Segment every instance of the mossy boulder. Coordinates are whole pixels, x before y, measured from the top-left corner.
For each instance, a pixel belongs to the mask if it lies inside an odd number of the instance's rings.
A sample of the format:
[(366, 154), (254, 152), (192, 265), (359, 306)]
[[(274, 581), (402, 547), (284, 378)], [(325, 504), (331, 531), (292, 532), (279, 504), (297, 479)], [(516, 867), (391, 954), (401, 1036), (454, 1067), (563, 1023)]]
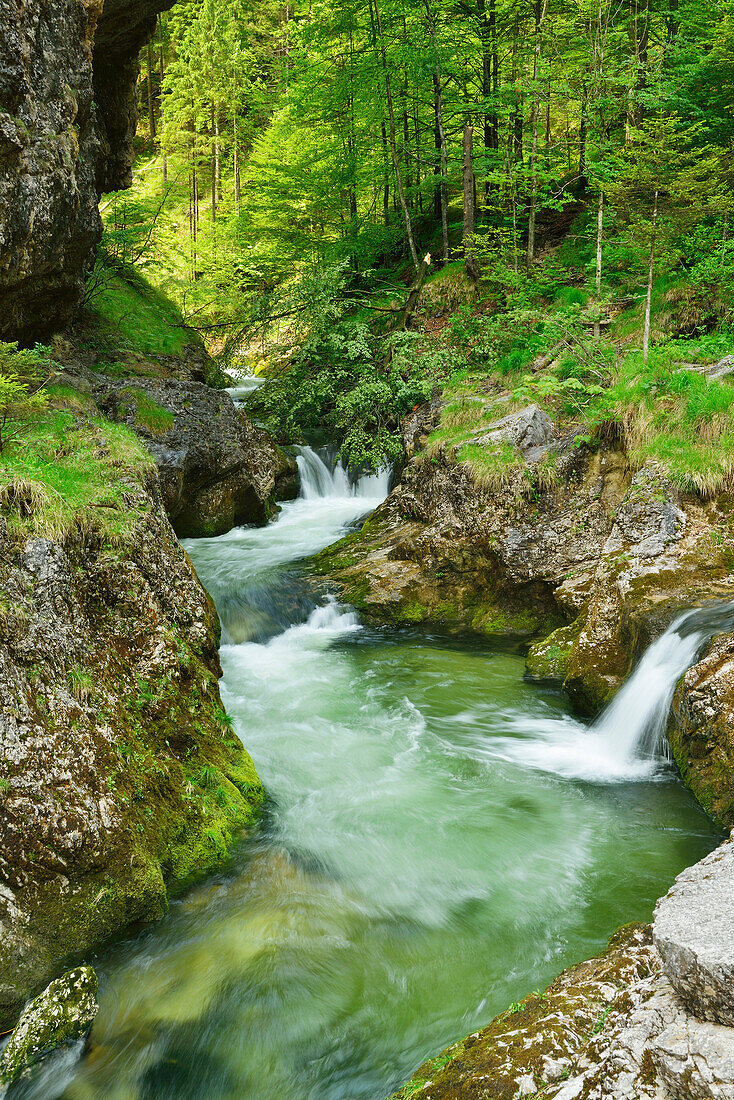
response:
[(725, 828), (734, 829), (734, 634), (726, 634), (714, 639), (701, 660), (688, 671), (679, 684), (674, 697), (668, 732), (669, 742), (684, 781), (704, 808)]
[(558, 628), (530, 647), (526, 659), (526, 675), (528, 679), (541, 683), (554, 683), (563, 684), (567, 678), (569, 658), (577, 641), (581, 626), (578, 620), (566, 626)]
[(98, 985), (95, 971), (90, 966), (83, 966), (66, 973), (54, 981), (25, 1009), (0, 1057), (0, 1086), (12, 1084), (33, 1064), (62, 1044), (86, 1039), (98, 1012), (97, 993)]
[(178, 537), (216, 536), (244, 523), (265, 524), (277, 511), (277, 500), (291, 499), (299, 492), (296, 460), (280, 448), (268, 433), (252, 424), (227, 393), (199, 382), (165, 378), (116, 379), (78, 369), (64, 373), (67, 381), (89, 390), (106, 418), (123, 423), (139, 435), (157, 465), (164, 505)]

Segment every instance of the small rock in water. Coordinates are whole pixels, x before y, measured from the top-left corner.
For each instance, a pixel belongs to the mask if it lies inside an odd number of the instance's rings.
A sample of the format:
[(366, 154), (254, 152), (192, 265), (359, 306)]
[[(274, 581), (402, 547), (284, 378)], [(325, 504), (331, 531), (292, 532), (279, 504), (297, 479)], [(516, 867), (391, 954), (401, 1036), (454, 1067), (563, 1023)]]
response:
[(11, 1084), (18, 1079), (26, 1068), (43, 1056), (64, 1043), (85, 1038), (98, 1012), (97, 993), (98, 985), (96, 973), (91, 967), (83, 966), (70, 971), (53, 981), (23, 1012), (0, 1058), (0, 1086)]

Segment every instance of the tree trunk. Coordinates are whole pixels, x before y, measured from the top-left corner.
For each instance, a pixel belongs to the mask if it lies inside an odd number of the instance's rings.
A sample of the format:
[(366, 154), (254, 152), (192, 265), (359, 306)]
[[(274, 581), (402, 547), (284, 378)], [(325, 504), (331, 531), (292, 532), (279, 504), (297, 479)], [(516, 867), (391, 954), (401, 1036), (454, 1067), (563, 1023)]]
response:
[(647, 365), (649, 354), (651, 319), (651, 308), (654, 268), (656, 241), (656, 234), (658, 210), (658, 191), (656, 190), (654, 196), (654, 201), (648, 270), (647, 291), (646, 297), (643, 338), (643, 363)]
[(474, 231), (475, 197), (475, 184), (473, 166), (473, 127), (467, 123), (464, 128), (463, 135), (463, 243), (466, 270), (471, 280), (476, 284), (479, 278), (479, 272), (477, 262), (473, 252), (472, 239)]
[(148, 101), (148, 111), (151, 146), (154, 147), (156, 139), (156, 126), (153, 87), (153, 61), (151, 44), (148, 42), (147, 51), (147, 79)]
[(588, 114), (588, 87), (585, 77), (582, 83), (581, 98), (581, 113), (579, 131), (579, 163), (578, 170), (580, 187), (585, 189), (588, 182), (586, 178), (587, 156)]
[(410, 214), (405, 195), (397, 152), (395, 120), (390, 74), (388, 69), (378, 0), (373, 0), (380, 46), (380, 56), (385, 81), (389, 120), (389, 130), (390, 146), (395, 174), (398, 193), (404, 217), (406, 234), (414, 266), (417, 272), (419, 263), (414, 238)]
[(537, 204), (537, 183), (538, 125), (539, 121), (540, 93), (538, 82), (542, 42), (542, 32), (547, 12), (548, 0), (537, 0), (536, 7), (535, 42), (533, 65), (533, 96), (531, 118), (531, 146), (530, 167), (531, 183), (530, 206), (528, 229), (527, 262), (528, 270), (533, 263), (535, 250), (535, 235)]
[(212, 103), (211, 110), (211, 132), (210, 139), (211, 161), (211, 211), (212, 223), (216, 222), (217, 198), (217, 148), (215, 122), (215, 108)]
[[(165, 72), (164, 45), (164, 17), (162, 14), (158, 17), (159, 39), (160, 48), (159, 52), (160, 64), (160, 87), (163, 88)], [(168, 180), (168, 168), (166, 152), (163, 142), (163, 127), (162, 129), (161, 140), (162, 166), (163, 182), (166, 187)]]
[(448, 262), (449, 250), (447, 199), (447, 146), (443, 123), (441, 77), (441, 70), (435, 24), (430, 6), (430, 0), (425, 0), (425, 7), (429, 31), (436, 55), (436, 63), (433, 73), (435, 123), (436, 137), (440, 158), (439, 204), (442, 228), (443, 256), (443, 261)]
[[(596, 291), (597, 309), (601, 295), (602, 269), (603, 224), (604, 220), (604, 192), (600, 189), (598, 198), (597, 219), (596, 248), (595, 291)], [(594, 327), (594, 334), (597, 338), (600, 334), (600, 325), (597, 317)]]
[(240, 211), (241, 191), (239, 148), (237, 118), (236, 113), (233, 122), (233, 141), (234, 147), (233, 151), (234, 187), (235, 207), (236, 213), (238, 216)]
[(386, 127), (383, 119), (381, 125), (381, 132), (384, 155), (383, 207), (383, 218), (385, 227), (390, 225), (390, 197), (388, 141)]

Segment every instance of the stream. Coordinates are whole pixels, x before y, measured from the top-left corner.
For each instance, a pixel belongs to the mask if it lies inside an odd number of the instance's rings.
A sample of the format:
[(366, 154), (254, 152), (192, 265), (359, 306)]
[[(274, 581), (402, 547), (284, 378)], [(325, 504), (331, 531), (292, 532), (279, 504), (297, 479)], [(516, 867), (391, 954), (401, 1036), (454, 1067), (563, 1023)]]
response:
[(523, 658), (482, 644), (423, 632), (365, 627), (350, 608), (313, 596), (299, 571), (297, 561), (333, 542), (385, 497), (388, 479), (377, 474), (355, 487), (306, 448), (300, 459), (303, 491), (270, 525), (186, 543), (199, 575), (216, 602), (224, 625), (222, 697), (271, 797), (263, 825), (223, 871), (174, 901), (165, 920), (91, 959), (100, 976), (100, 1011), (89, 1056), (75, 1066), (59, 1063), (54, 1080), (25, 1089), (22, 1096), (91, 1100), (382, 1100), (425, 1059), (534, 989), (542, 988), (564, 967), (598, 952), (621, 922), (650, 918), (655, 901), (682, 869), (713, 849), (721, 837), (663, 759), (656, 725), (679, 675), (694, 658), (700, 639), (695, 630), (669, 631), (649, 652), (616, 702), (593, 728), (574, 717), (562, 693), (523, 682)]

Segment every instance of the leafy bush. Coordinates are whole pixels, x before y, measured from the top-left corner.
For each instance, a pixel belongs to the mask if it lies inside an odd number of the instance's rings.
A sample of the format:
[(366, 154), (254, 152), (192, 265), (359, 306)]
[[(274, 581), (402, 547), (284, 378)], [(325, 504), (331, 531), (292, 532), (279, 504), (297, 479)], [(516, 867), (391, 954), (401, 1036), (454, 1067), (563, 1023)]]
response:
[(29, 420), (45, 406), (48, 400), (44, 387), (50, 375), (49, 364), (49, 349), (39, 346), (31, 350), (20, 350), (17, 343), (0, 343), (0, 456), (4, 453), (8, 445), (22, 435)]

